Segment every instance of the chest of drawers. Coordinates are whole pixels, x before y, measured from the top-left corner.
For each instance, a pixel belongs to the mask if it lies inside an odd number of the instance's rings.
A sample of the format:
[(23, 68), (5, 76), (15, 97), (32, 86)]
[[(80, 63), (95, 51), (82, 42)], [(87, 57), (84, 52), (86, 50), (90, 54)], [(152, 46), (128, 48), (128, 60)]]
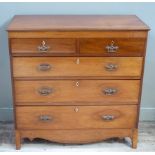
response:
[(113, 16), (109, 15), (91, 16), (85, 15), (81, 16), (77, 15), (73, 16), (54, 15), (22, 16), (19, 15), (14, 17), (8, 28), (8, 32), (12, 75), (12, 83), (14, 103), (15, 124), (16, 148), (20, 150), (22, 138), (28, 138), (32, 140), (35, 138), (41, 138), (62, 143), (73, 143), (78, 144), (96, 142), (109, 138), (118, 137), (122, 138), (127, 137), (131, 138), (133, 148), (137, 147), (138, 126), (140, 103), (143, 74), (148, 28), (139, 18), (133, 15), (129, 16)]

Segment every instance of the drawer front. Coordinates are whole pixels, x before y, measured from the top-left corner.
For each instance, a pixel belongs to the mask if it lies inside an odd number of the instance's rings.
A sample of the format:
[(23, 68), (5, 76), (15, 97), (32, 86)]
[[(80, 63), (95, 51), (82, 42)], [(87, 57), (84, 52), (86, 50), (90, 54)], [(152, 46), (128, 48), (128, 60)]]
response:
[(76, 51), (76, 43), (75, 39), (12, 39), (11, 42), (11, 49), (12, 53), (22, 54), (22, 53), (39, 54), (45, 54), (43, 55), (50, 54), (66, 54), (75, 53)]
[(15, 81), (15, 98), (17, 103), (15, 104), (20, 105), (39, 105), (37, 104), (44, 105), (75, 105), (79, 104), (83, 105), (85, 104), (90, 105), (94, 104), (98, 105), (111, 104), (138, 104), (138, 100), (139, 92), (140, 81), (138, 80), (49, 80), (51, 81), (48, 80), (44, 81)]
[(143, 38), (136, 39), (134, 38), (125, 39), (127, 38), (123, 38), (121, 39), (80, 39), (80, 54), (87, 55), (95, 55), (112, 56), (141, 56), (144, 54), (145, 48), (145, 44), (146, 40)]
[(134, 128), (136, 124), (137, 112), (137, 106), (135, 105), (127, 105), (125, 106), (39, 106), (35, 107), (31, 106), (16, 107), (16, 114), (17, 128), (20, 129), (84, 129), (93, 128), (91, 129), (100, 128)]
[(69, 77), (67, 76), (75, 77), (79, 76), (84, 77), (94, 77), (99, 76), (97, 77), (114, 78), (119, 78), (123, 76), (128, 78), (133, 77), (140, 78), (141, 74), (142, 64), (143, 57), (112, 57), (114, 58), (108, 57), (78, 57), (80, 58), (72, 57), (45, 57), (41, 58), (41, 57), (34, 58), (26, 57), (28, 58), (20, 57), (14, 57), (13, 60), (13, 73), (14, 77), (43, 77), (41, 78), (48, 77)]

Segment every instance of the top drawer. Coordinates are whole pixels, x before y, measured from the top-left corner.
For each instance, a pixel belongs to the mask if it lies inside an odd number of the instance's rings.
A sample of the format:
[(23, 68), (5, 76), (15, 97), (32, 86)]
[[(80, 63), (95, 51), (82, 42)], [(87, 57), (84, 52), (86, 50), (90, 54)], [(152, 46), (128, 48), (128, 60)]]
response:
[(23, 53), (32, 54), (63, 54), (67, 54), (76, 53), (76, 40), (74, 39), (38, 39), (34, 38), (36, 39), (12, 39), (11, 42), (11, 50), (13, 54), (25, 54)]
[(109, 38), (100, 38), (94, 39), (96, 38), (91, 38), (89, 39), (80, 39), (80, 54), (85, 55), (93, 55), (110, 56), (143, 56), (145, 49), (145, 45), (146, 39), (144, 38), (118, 38), (113, 39)]

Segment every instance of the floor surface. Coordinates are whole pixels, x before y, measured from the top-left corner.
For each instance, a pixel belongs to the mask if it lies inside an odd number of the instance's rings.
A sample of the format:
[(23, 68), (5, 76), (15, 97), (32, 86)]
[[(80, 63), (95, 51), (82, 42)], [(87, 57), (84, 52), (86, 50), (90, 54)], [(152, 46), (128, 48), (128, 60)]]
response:
[[(139, 140), (138, 147), (137, 149), (133, 149), (129, 146), (131, 145), (130, 139), (126, 138), (125, 140), (114, 139), (110, 139), (102, 142), (92, 144), (76, 145), (70, 145), (54, 143), (45, 140), (37, 139), (31, 142), (27, 139), (24, 140), (20, 151), (25, 152), (38, 151), (40, 152), (45, 151), (50, 152), (54, 151), (65, 152), (77, 151), (78, 152), (85, 151), (89, 152), (90, 151), (103, 152), (107, 151), (114, 152), (114, 151), (121, 152), (126, 151), (124, 152), (135, 151), (143, 151), (148, 152), (146, 151), (151, 151), (155, 152), (155, 122), (140, 122), (139, 127)], [(13, 124), (11, 123), (0, 123), (0, 152), (4, 152), (9, 151), (7, 152), (15, 151), (14, 139), (14, 135)]]

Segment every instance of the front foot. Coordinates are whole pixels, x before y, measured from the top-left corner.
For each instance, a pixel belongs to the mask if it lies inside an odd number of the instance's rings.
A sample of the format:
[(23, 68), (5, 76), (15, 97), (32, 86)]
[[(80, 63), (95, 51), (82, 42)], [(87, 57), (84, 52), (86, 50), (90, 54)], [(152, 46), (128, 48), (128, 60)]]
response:
[(16, 146), (16, 150), (20, 150), (21, 146), (21, 136), (19, 131), (17, 129), (15, 132), (15, 140)]
[(137, 148), (138, 138), (138, 129), (133, 129), (132, 138), (132, 148), (135, 149)]

